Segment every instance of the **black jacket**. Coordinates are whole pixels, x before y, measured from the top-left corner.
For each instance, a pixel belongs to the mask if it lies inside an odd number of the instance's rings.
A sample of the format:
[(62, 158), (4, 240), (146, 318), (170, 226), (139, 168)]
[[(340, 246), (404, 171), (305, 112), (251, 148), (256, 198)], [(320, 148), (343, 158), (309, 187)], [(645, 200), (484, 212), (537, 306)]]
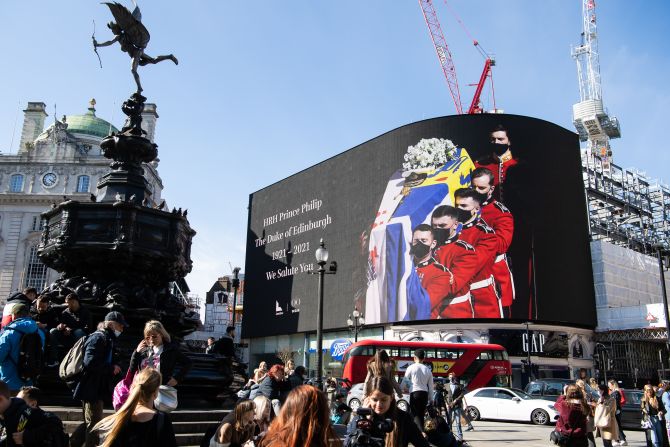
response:
[(53, 308), (49, 308), (43, 313), (36, 312), (32, 314), (32, 319), (39, 323), (46, 324), (47, 326), (45, 330), (47, 333), (51, 329), (55, 328), (59, 324), (59, 320), (58, 316), (56, 312)]
[(304, 380), (303, 376), (299, 375), (294, 372), (290, 376), (289, 374), (288, 380), (290, 384), (291, 389), (292, 389), (304, 384)]
[[(159, 357), (159, 370), (162, 376), (162, 384), (166, 385), (172, 376), (180, 384), (191, 369), (192, 363), (190, 359), (181, 351), (178, 343), (173, 342), (164, 344), (163, 350)], [(135, 349), (132, 354), (129, 367), (131, 374), (139, 370), (143, 360), (154, 356), (151, 346), (138, 353)], [(179, 367), (175, 374), (175, 367)]]
[[(415, 447), (430, 447), (430, 445), (414, 422), (409, 414), (397, 408), (397, 415), (395, 423), (400, 425), (402, 437), (397, 447), (407, 447), (410, 442)], [(348, 425), (343, 447), (355, 447), (356, 436), (357, 429), (356, 425), (361, 416), (355, 416)], [(370, 431), (371, 436), (376, 438), (385, 439), (386, 434), (375, 429), (375, 423)]]
[(90, 333), (91, 325), (91, 316), (88, 310), (81, 306), (77, 312), (72, 312), (68, 307), (63, 311), (60, 317), (60, 323), (64, 324), (69, 328), (73, 330), (78, 329), (83, 329), (86, 333)]
[(12, 303), (20, 303), (26, 305), (29, 310), (33, 303), (27, 296), (20, 292), (15, 292), (17, 293), (14, 293), (8, 298), (6, 302), (7, 304)]
[(445, 383), (444, 388), (444, 394), (447, 406), (454, 406), (462, 409), (463, 403), (463, 397), (466, 393), (466, 392), (463, 386), (459, 384), (456, 384), (453, 394), (451, 388), (451, 383)]
[[(44, 411), (40, 409), (34, 409), (28, 406), (22, 399), (16, 398), (11, 398), (11, 403), (3, 415), (4, 419), (2, 423), (5, 428), (7, 436), (6, 446), (16, 446), (12, 434), (23, 430), (24, 434), (23, 446), (27, 447), (42, 447), (47, 445), (47, 441), (53, 433), (49, 426), (49, 421)], [(20, 421), (23, 429), (18, 429)], [(27, 420), (24, 424), (23, 420)]]
[(112, 382), (114, 366), (117, 357), (114, 350), (115, 336), (111, 329), (104, 329), (96, 331), (88, 336), (84, 343), (84, 350), (85, 350), (83, 362), (84, 370), (80, 379), (75, 386), (73, 396), (75, 400), (94, 402), (107, 399), (111, 396), (113, 388)]

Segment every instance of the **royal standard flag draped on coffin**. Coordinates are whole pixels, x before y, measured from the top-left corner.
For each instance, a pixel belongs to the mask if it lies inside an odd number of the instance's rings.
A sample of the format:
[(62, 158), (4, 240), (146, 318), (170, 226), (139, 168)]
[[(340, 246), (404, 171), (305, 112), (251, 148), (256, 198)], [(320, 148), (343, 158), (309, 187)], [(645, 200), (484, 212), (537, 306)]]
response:
[(389, 180), (374, 222), (370, 231), (365, 314), (367, 323), (379, 323), (399, 321), (426, 320), (430, 318), (430, 300), (415, 271), (412, 257), (409, 252), (412, 238), (412, 229), (422, 223), (430, 224), (430, 216), (436, 207), (444, 204), (453, 206), (454, 200), (453, 194), (456, 189), (469, 186), (471, 171), (476, 167), (465, 149), (457, 148), (453, 153), (451, 159), (441, 166), (407, 171), (399, 170), (394, 173)]

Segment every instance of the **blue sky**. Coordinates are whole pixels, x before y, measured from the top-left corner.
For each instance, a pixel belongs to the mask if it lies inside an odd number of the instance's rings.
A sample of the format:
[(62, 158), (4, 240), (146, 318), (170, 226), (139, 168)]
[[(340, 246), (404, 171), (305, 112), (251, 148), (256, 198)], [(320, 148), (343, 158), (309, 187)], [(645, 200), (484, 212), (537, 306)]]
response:
[[(157, 139), (164, 193), (170, 205), (189, 209), (190, 224), (198, 231), (193, 247), (194, 271), (186, 278), (193, 291), (203, 296), (218, 276), (230, 273), (230, 264), (244, 267), (248, 194), (398, 126), (423, 119), (456, 113), (417, 1), (386, 0), (288, 1), (202, 1), (140, 0), (144, 22), (153, 36), (147, 50), (152, 56), (172, 52), (180, 59), (178, 68), (167, 62), (140, 71), (147, 98), (158, 105)], [(128, 57), (115, 48), (99, 48), (104, 68), (100, 69), (90, 45), (94, 19), (99, 42), (111, 35), (105, 25), (111, 18), (107, 8), (95, 1), (73, 0), (65, 2), (22, 1), (4, 2), (0, 25), (4, 61), (0, 75), (0, 149), (5, 153), (17, 150), (23, 109), (28, 101), (45, 101), (52, 121), (54, 102), (60, 115), (83, 113), (91, 96), (97, 100), (97, 115), (121, 125), (120, 103), (134, 90)], [(459, 14), (474, 37), (497, 58), (494, 77), (497, 106), (506, 112), (542, 118), (572, 130), (571, 107), (579, 98), (575, 64), (570, 55), (570, 46), (578, 43), (581, 30), (581, 2), (577, 0), (450, 0), (450, 6)], [(636, 2), (613, 0), (597, 4), (604, 102), (612, 114), (620, 119), (623, 137), (613, 142), (615, 164), (634, 167), (669, 182), (670, 157), (662, 123), (670, 107), (666, 27), (670, 19), (670, 2), (663, 0)], [(484, 62), (442, 0), (434, 1), (454, 58), (464, 103), (469, 102)], [(17, 117), (14, 147), (10, 147)]]

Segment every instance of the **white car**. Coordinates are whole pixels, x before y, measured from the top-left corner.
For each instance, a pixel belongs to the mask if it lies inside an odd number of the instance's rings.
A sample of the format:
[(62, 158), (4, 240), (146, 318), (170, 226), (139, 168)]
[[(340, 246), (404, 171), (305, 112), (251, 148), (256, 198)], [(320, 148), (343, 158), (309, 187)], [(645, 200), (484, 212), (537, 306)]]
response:
[(473, 420), (482, 419), (492, 419), (531, 422), (538, 425), (551, 424), (558, 414), (555, 410), (553, 401), (533, 398), (520, 389), (492, 387), (484, 387), (465, 394), (466, 410)]
[[(363, 400), (363, 383), (359, 383), (352, 386), (347, 396), (347, 405), (354, 411), (358, 409), (361, 405)], [(408, 412), (409, 410), (409, 394), (403, 394), (403, 397), (397, 401), (397, 407), (402, 410)]]

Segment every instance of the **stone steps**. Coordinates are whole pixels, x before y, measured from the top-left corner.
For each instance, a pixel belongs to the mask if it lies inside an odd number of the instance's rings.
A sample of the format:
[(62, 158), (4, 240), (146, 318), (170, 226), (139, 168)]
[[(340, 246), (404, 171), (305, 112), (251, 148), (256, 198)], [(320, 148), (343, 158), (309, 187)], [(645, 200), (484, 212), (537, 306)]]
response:
[[(218, 425), (226, 414), (228, 414), (229, 410), (178, 410), (171, 413), (170, 416), (175, 433), (178, 446), (199, 446), (203, 436), (209, 427)], [(81, 408), (73, 407), (56, 407), (46, 406), (42, 409), (55, 413), (63, 421), (66, 432), (72, 434), (83, 421), (83, 416)], [(107, 409), (103, 412), (105, 417), (114, 413), (112, 409)]]

